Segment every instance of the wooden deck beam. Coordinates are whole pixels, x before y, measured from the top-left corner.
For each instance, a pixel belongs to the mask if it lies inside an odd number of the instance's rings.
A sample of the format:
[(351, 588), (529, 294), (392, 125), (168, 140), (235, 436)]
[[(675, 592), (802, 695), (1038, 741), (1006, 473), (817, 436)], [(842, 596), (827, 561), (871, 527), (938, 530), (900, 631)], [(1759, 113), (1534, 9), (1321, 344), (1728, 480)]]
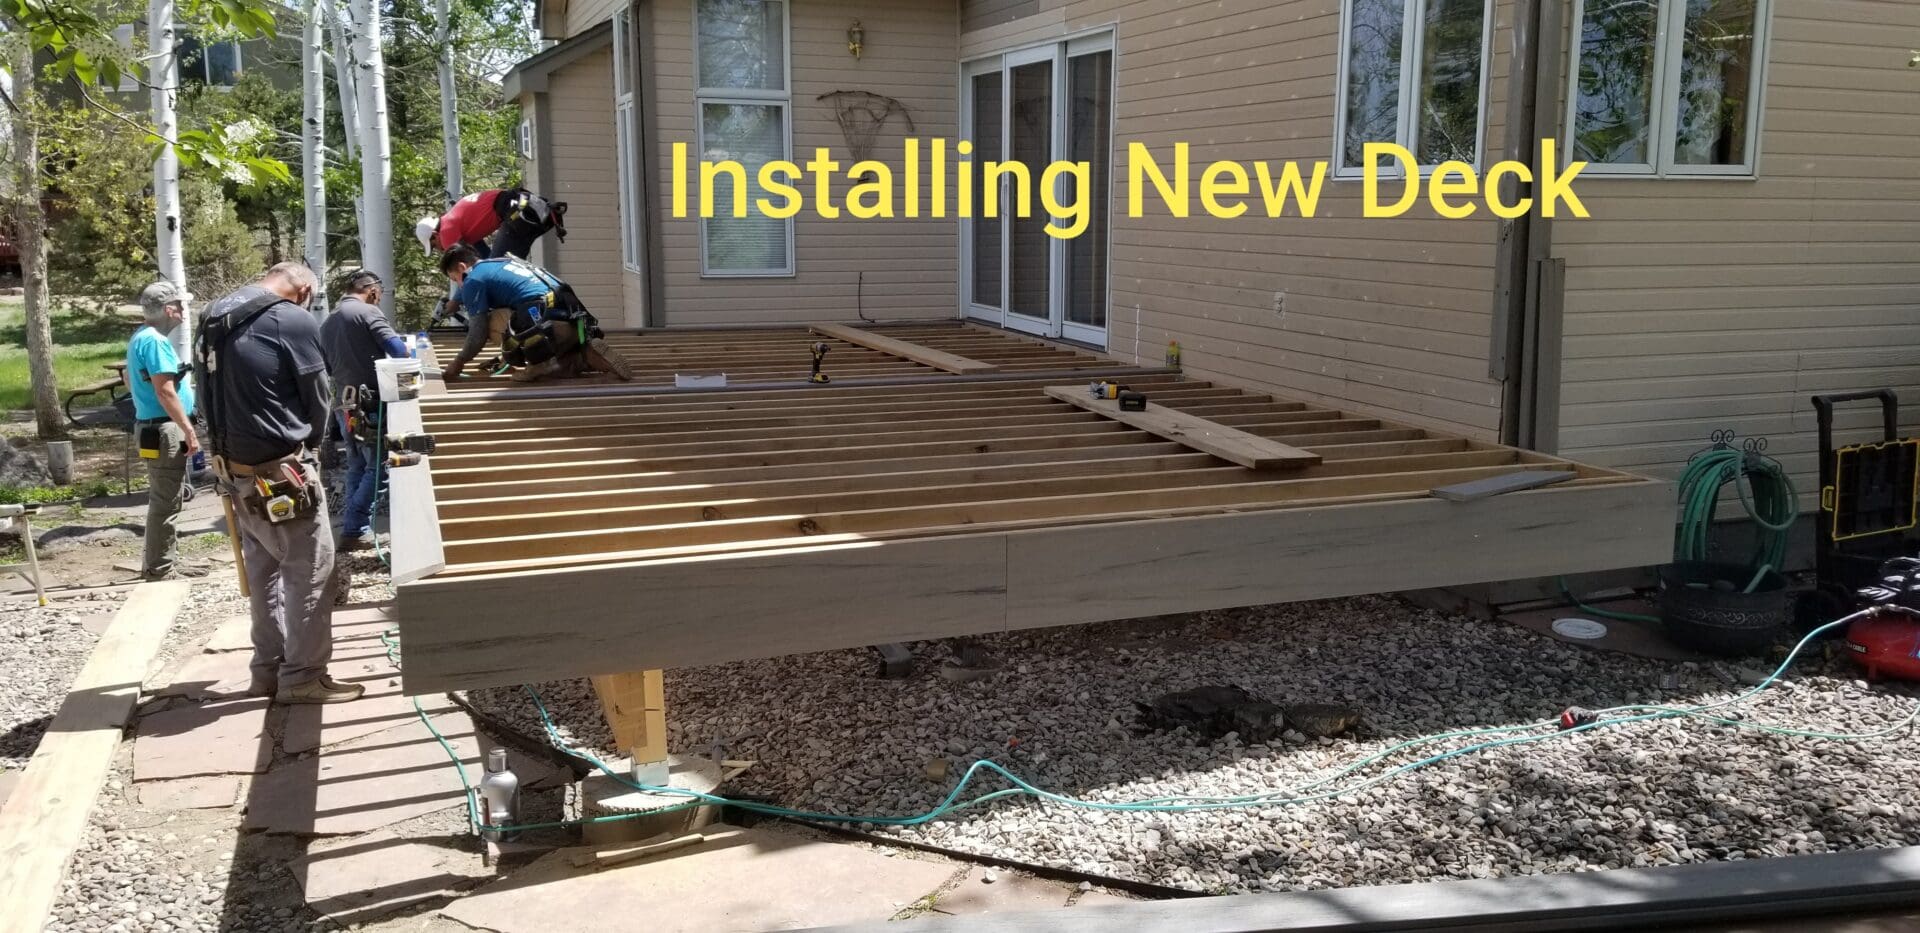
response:
[[(1175, 517), (1108, 517), (1097, 523), (902, 538), (838, 540), (800, 547), (420, 580), (399, 587), (399, 617), (409, 657), (404, 676), (407, 693), (523, 683), (652, 667), (673, 668), (821, 650), (1190, 611), (1662, 563), (1670, 558), (1674, 508), (1667, 484), (1601, 478), (1466, 504), (1428, 498), (1333, 502), (1302, 507)], [(543, 624), (534, 627), (490, 610), (503, 604), (540, 604)], [(632, 612), (627, 594), (646, 593), (647, 612)]]

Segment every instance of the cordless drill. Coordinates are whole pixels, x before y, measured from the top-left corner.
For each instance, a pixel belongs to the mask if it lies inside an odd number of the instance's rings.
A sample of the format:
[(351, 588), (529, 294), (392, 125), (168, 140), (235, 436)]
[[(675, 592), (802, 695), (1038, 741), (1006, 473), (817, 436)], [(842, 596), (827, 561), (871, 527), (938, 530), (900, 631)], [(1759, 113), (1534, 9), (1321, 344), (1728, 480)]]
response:
[(812, 361), (812, 369), (808, 382), (816, 384), (827, 384), (832, 380), (822, 372), (822, 365), (825, 357), (831, 346), (825, 342), (815, 342), (811, 345)]

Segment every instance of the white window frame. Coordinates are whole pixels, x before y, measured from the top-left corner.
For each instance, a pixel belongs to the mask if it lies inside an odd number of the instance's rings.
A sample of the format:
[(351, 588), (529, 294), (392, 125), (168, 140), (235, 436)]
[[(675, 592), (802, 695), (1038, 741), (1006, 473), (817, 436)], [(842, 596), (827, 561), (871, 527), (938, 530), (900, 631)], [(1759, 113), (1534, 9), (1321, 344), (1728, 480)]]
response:
[(623, 6), (614, 13), (612, 34), (615, 105), (614, 110), (622, 259), (624, 269), (637, 273), (643, 272), (644, 225), (639, 206), (640, 184), (636, 100), (628, 54), (630, 35), (630, 11)]
[[(791, 6), (784, 0), (762, 0), (781, 5), (783, 58), (782, 87), (778, 89), (724, 88), (697, 87), (694, 101), (695, 161), (707, 150), (704, 135), (704, 110), (708, 104), (778, 106), (781, 113), (783, 148), (783, 160), (792, 161), (793, 114), (792, 99), (792, 37)], [(786, 264), (782, 267), (759, 269), (715, 269), (711, 267), (708, 252), (708, 220), (700, 218), (700, 252), (701, 274), (702, 278), (765, 278), (792, 277), (797, 274), (795, 251), (794, 219), (784, 218)], [(694, 81), (698, 82), (700, 73), (700, 0), (692, 0), (692, 36)]]
[[(1656, 35), (1654, 78), (1649, 109), (1651, 161), (1640, 163), (1587, 163), (1581, 177), (1671, 178), (1757, 180), (1765, 106), (1773, 0), (1755, 0), (1754, 50), (1749, 89), (1748, 135), (1742, 163), (1729, 165), (1685, 165), (1677, 162), (1679, 108), (1677, 95), (1683, 63), (1678, 47), (1684, 34), (1687, 3), (1682, 0), (1652, 0), (1661, 4), (1661, 14)], [(1572, 161), (1578, 111), (1577, 84), (1580, 76), (1583, 26), (1587, 0), (1575, 0), (1569, 43), (1569, 77), (1564, 127), (1563, 166)]]
[[(1425, 35), (1424, 25), (1427, 0), (1405, 0), (1403, 27), (1399, 106), (1394, 143), (1413, 152), (1420, 99), (1420, 71)], [(1342, 0), (1340, 29), (1336, 37), (1338, 44), (1335, 101), (1332, 177), (1338, 180), (1364, 179), (1366, 166), (1346, 164), (1346, 153), (1348, 73), (1354, 0)], [(1470, 164), (1477, 170), (1484, 166), (1490, 103), (1492, 40), (1496, 24), (1493, 0), (1486, 0), (1484, 6), (1474, 158)], [(1378, 172), (1380, 178), (1397, 177), (1401, 174), (1396, 162)], [(1418, 166), (1421, 177), (1429, 176), (1439, 163)]]

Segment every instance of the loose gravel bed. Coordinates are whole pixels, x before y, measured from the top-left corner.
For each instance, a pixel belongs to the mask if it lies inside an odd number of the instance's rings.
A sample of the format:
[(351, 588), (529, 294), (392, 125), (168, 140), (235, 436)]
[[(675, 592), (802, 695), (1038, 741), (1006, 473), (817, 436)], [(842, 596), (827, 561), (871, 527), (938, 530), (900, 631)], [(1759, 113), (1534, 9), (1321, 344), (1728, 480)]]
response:
[[(1674, 665), (1566, 645), (1503, 623), (1443, 615), (1391, 598), (1359, 598), (983, 638), (1003, 669), (982, 679), (958, 680), (941, 674), (942, 646), (916, 645), (922, 663), (909, 681), (881, 681), (870, 651), (841, 651), (668, 673), (672, 748), (759, 761), (732, 790), (770, 795), (790, 806), (837, 813), (905, 815), (933, 807), (972, 760), (990, 757), (1045, 789), (1111, 803), (1167, 795), (1248, 795), (1298, 786), (1408, 739), (1455, 729), (1512, 725), (1548, 719), (1569, 705), (1598, 708), (1630, 703), (1696, 704), (1728, 699), (1748, 689), (1756, 671), (1725, 663)], [(1877, 742), (1827, 742), (1695, 721), (1633, 724), (1465, 755), (1326, 800), (1180, 813), (1103, 812), (1003, 799), (916, 827), (877, 830), (954, 849), (1207, 892), (1275, 891), (1683, 863), (1920, 844), (1920, 812), (1912, 796), (1912, 775), (1920, 773), (1912, 726)], [(1184, 732), (1134, 734), (1134, 702), (1203, 684), (1231, 684), (1278, 703), (1344, 702), (1364, 709), (1370, 730), (1358, 738), (1308, 740), (1297, 733), (1268, 746), (1196, 741)], [(1820, 651), (1780, 685), (1739, 706), (1737, 718), (1803, 728), (1866, 733), (1906, 720), (1917, 702), (1910, 688), (1867, 685), (1847, 660)], [(581, 745), (614, 755), (588, 684), (571, 681), (538, 686), (564, 734)], [(472, 695), (481, 706), (535, 731), (539, 722), (520, 690), (485, 690)], [(1398, 754), (1331, 787), (1343, 787), (1469, 740), (1460, 739)]]
[(100, 593), (78, 598), (62, 598), (50, 607), (39, 607), (33, 597), (9, 597), (0, 602), (0, 772), (24, 770), (48, 723), (66, 697), (72, 681), (85, 664), (98, 637), (87, 625), (98, 628), (117, 608), (120, 597), (118, 593)]

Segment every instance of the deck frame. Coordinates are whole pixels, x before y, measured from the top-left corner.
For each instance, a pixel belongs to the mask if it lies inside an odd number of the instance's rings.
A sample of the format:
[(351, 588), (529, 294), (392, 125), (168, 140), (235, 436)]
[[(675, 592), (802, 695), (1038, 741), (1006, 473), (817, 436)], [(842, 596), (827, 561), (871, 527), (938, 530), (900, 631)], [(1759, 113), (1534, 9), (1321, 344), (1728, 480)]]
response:
[[(937, 350), (959, 345), (998, 362), (1033, 348), (1073, 360), (1072, 370), (968, 376), (929, 372), (869, 385), (792, 388), (776, 383), (691, 393), (653, 386), (457, 391), (416, 406), (440, 445), (429, 461), (432, 483), (409, 504), (404, 523), (432, 515), (438, 573), (397, 582), (408, 693), (682, 667), (824, 649), (1661, 563), (1670, 558), (1673, 503), (1665, 483), (1161, 371), (1132, 370), (1040, 342), (985, 343), (975, 327), (888, 329)], [(1047, 393), (1091, 374), (1125, 378), (1181, 423), (1319, 460), (1282, 471), (1247, 469)], [(1566, 471), (1574, 478), (1550, 488), (1455, 504), (1429, 497), (1431, 488), (1524, 470)], [(674, 353), (729, 354), (729, 336), (677, 335)], [(533, 616), (502, 614), (501, 606), (540, 606)], [(812, 335), (757, 332), (762, 343)], [(430, 565), (403, 553), (395, 566)]]

